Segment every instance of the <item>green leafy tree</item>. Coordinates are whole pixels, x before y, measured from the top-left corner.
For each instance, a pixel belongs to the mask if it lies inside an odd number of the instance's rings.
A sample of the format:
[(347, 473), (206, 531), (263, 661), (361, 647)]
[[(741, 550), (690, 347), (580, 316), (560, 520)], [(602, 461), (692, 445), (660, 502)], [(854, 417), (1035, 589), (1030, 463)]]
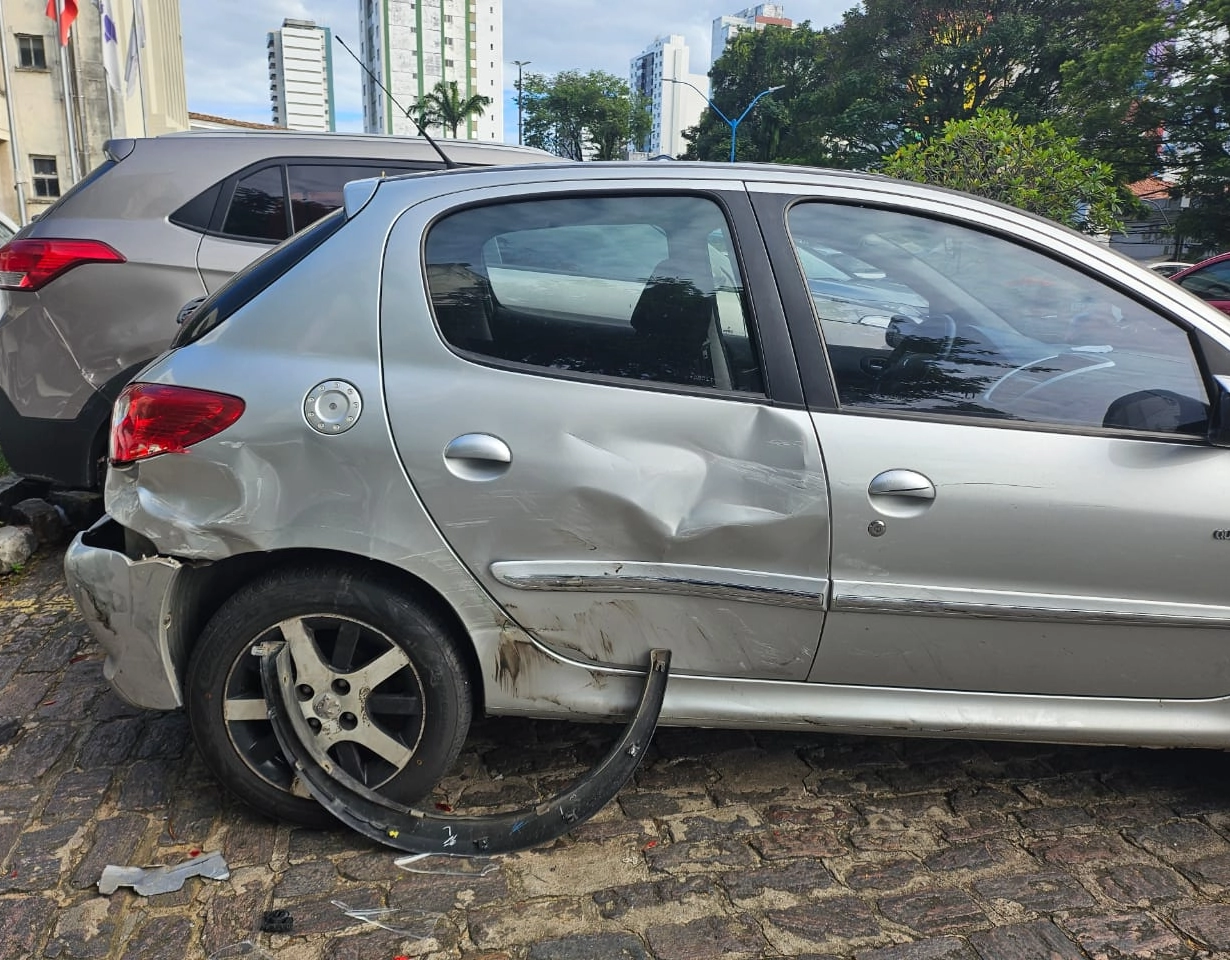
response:
[(1005, 108), (1029, 123), (1054, 117), (1058, 109), (1062, 64), (1089, 50), (1088, 24), (1107, 5), (1096, 0), (866, 0), (862, 8), (847, 12), (840, 27), (834, 64), (835, 76), (851, 76), (866, 86), (873, 102), (864, 99), (856, 106), (864, 121), (880, 124), (884, 132), (866, 137), (869, 142), (884, 142), (886, 132), (895, 132), (899, 143), (929, 139), (949, 121), (969, 118), (984, 109)]
[[(857, 168), (871, 166), (900, 145), (929, 139), (950, 120), (970, 118), (983, 109), (1005, 108), (1029, 124), (1058, 115), (1063, 63), (1082, 57), (1090, 49), (1089, 25), (1100, 16), (1101, 0), (869, 0), (847, 12), (839, 25), (817, 32), (806, 23), (795, 29), (773, 28), (738, 35), (711, 69), (712, 97), (728, 116), (735, 116), (759, 91), (781, 83), (785, 88), (760, 103), (739, 130), (739, 159), (797, 162)], [(690, 134), (689, 158), (723, 158), (723, 134), (728, 153), (729, 129), (717, 116), (706, 116)]]
[(1091, 233), (1104, 233), (1121, 228), (1118, 217), (1121, 202), (1111, 166), (1078, 152), (1076, 139), (1061, 137), (1050, 121), (1020, 126), (1009, 112), (991, 109), (965, 120), (948, 121), (938, 136), (925, 143), (905, 145), (884, 161), (883, 171), (893, 177), (944, 186), (1005, 203)]
[(1062, 133), (1079, 137), (1085, 151), (1111, 165), (1122, 182), (1136, 181), (1159, 171), (1159, 152), (1167, 105), (1170, 98), (1164, 42), (1173, 29), (1158, 0), (1121, 0), (1103, 7), (1098, 17), (1088, 18), (1090, 46), (1081, 57), (1068, 60), (1061, 67), (1062, 83), (1056, 124)]
[(1210, 253), (1230, 246), (1230, 50), (1226, 41), (1230, 31), (1230, 0), (1191, 0), (1170, 24), (1174, 42), (1168, 45), (1161, 59), (1161, 72), (1165, 79), (1163, 119), (1165, 142), (1161, 157), (1163, 169), (1174, 175), (1176, 192), (1192, 201), (1179, 215), (1174, 229), (1184, 238), (1194, 242), (1197, 252)]
[[(752, 112), (739, 124), (736, 141), (737, 160), (768, 162), (814, 162), (814, 135), (806, 108), (806, 95), (823, 82), (828, 36), (804, 23), (793, 29), (770, 25), (762, 31), (746, 31), (736, 35), (711, 70), (711, 98), (725, 116), (735, 121), (761, 92), (773, 86), (783, 87), (758, 102)], [(683, 134), (689, 142), (684, 159), (728, 160), (730, 152), (731, 130), (729, 124), (707, 106), (698, 125)]]
[(570, 69), (549, 78), (540, 74), (529, 74), (523, 78), (524, 116), (524, 139), (527, 144), (569, 159), (613, 160), (622, 158), (629, 144), (644, 140), (653, 122), (643, 99), (633, 94), (626, 81), (603, 71), (582, 72)]
[(491, 104), (491, 98), (477, 94), (467, 97), (462, 95), (455, 81), (439, 81), (434, 88), (416, 101), (412, 107), (423, 126), (438, 126), (449, 131), (451, 137), (457, 138), (458, 129), (472, 118), (477, 118), (483, 115), (487, 106)]

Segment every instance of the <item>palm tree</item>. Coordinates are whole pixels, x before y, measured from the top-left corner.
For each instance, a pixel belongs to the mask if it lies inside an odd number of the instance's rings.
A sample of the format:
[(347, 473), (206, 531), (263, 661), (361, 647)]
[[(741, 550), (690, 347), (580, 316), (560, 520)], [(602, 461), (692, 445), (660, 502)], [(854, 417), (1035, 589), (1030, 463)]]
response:
[(492, 102), (491, 98), (476, 94), (467, 98), (463, 98), (455, 81), (441, 81), (436, 84), (435, 88), (416, 101), (413, 107), (423, 125), (438, 125), (449, 130), (452, 137), (456, 139), (458, 128), (472, 117), (479, 117), (483, 115), (486, 106)]

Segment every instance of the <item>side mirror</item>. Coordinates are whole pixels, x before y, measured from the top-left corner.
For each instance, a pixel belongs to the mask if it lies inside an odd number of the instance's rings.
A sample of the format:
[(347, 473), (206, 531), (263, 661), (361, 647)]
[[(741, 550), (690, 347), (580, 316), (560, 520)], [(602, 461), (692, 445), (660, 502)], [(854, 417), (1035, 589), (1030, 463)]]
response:
[(207, 298), (204, 296), (200, 296), (188, 301), (179, 311), (176, 321), (177, 325), (182, 325)]
[(1209, 422), (1208, 440), (1211, 445), (1221, 447), (1230, 447), (1230, 377), (1219, 375), (1214, 377), (1216, 392), (1212, 400)]

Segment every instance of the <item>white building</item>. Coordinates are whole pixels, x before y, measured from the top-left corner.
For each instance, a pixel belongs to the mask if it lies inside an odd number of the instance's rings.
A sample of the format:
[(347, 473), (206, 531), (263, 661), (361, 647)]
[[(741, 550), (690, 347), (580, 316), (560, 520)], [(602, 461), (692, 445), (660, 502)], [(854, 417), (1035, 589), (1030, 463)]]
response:
[(332, 58), (332, 36), (329, 28), (317, 26), (312, 20), (284, 19), (281, 29), (267, 33), (270, 96), (273, 124), (293, 130), (334, 131), (335, 127)]
[(79, 0), (66, 45), (61, 47), (55, 21), (45, 15), (46, 3), (17, 3), (0, 0), (0, 80), (0, 210), (17, 222), (38, 216), (104, 159), (103, 144), (110, 138), (153, 136), (189, 128), (178, 0), (110, 0), (101, 6)]
[(709, 81), (706, 75), (690, 73), (689, 68), (690, 51), (683, 36), (658, 37), (642, 54), (631, 61), (630, 85), (634, 93), (640, 93), (650, 103), (653, 121), (650, 136), (644, 143), (632, 145), (635, 150), (653, 155), (666, 154), (676, 157), (685, 151), (687, 144), (682, 135), (683, 131), (696, 125), (708, 104)]
[(716, 62), (722, 54), (730, 40), (743, 30), (762, 30), (769, 25), (792, 27), (794, 23), (785, 17), (784, 5), (775, 3), (763, 3), (731, 15), (721, 16), (713, 21), (712, 34), (711, 62)]
[(360, 0), (361, 58), (391, 94), (394, 104), (365, 73), (363, 77), (364, 127), (365, 132), (416, 135), (416, 125), (403, 113), (440, 83), (455, 82), (461, 100), (483, 95), (491, 100), (480, 117), (473, 117), (456, 131), (459, 138), (503, 142), (503, 0)]

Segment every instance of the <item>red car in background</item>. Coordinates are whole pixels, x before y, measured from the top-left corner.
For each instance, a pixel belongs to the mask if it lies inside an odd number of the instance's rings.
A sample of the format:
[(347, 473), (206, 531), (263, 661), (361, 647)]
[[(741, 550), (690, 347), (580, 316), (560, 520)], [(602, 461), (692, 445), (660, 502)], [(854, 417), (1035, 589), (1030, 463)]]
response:
[(1214, 256), (1172, 275), (1171, 279), (1224, 312), (1230, 315), (1230, 252)]

